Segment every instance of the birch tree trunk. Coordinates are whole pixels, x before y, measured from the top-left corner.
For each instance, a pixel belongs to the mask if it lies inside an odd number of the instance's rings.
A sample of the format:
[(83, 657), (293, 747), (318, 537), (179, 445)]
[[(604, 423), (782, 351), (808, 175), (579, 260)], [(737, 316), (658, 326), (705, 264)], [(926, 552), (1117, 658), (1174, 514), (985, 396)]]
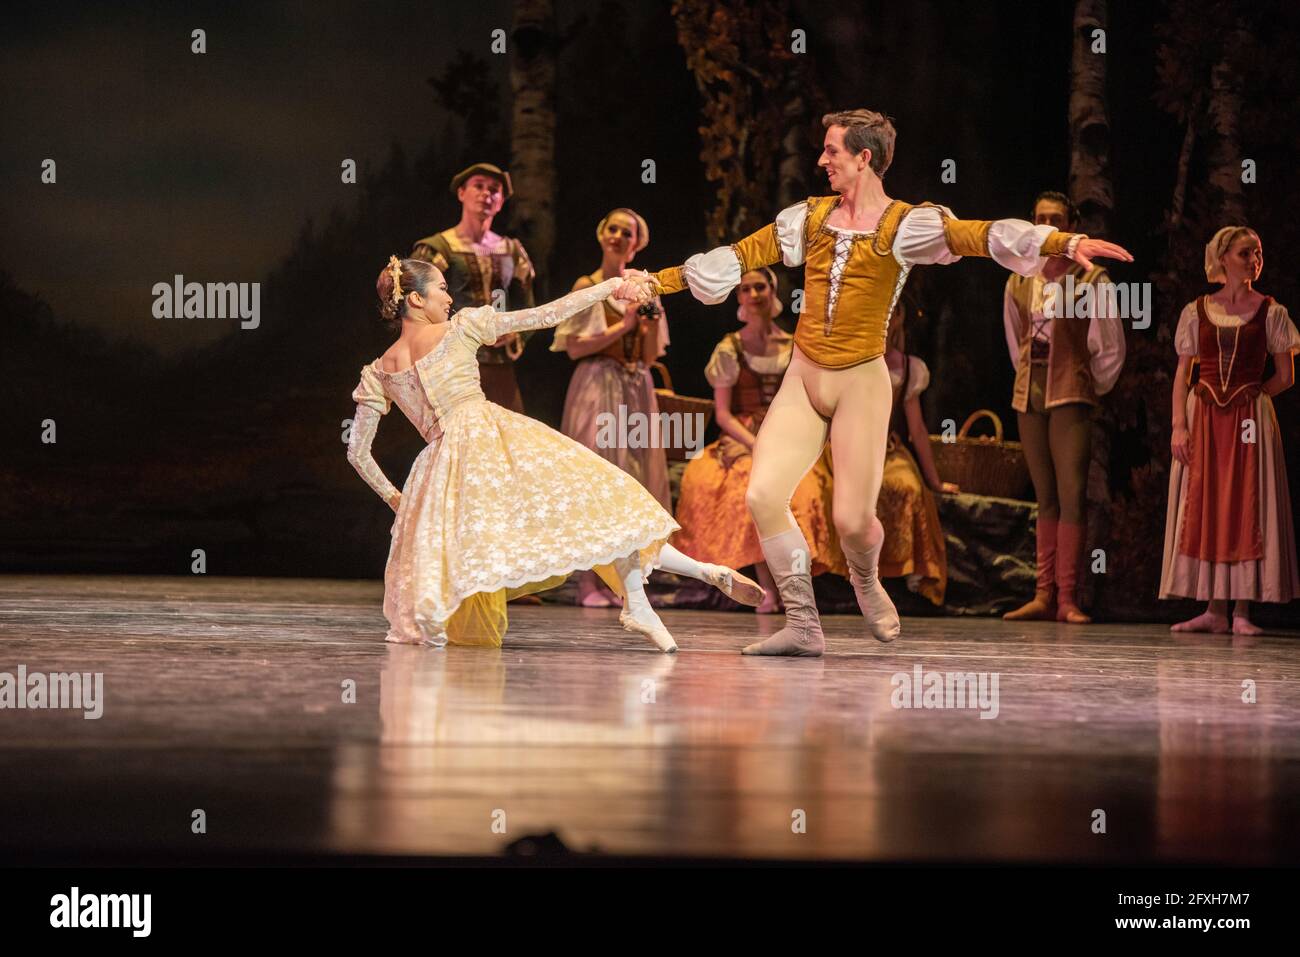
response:
[[(1110, 127), (1106, 94), (1106, 43), (1107, 0), (1075, 0), (1070, 93), (1068, 111), (1070, 137), (1069, 192), (1081, 215), (1078, 230), (1093, 236), (1109, 236), (1114, 202), (1110, 171)], [(1091, 427), (1091, 456), (1086, 486), (1088, 509), (1087, 547), (1083, 567), (1092, 570), (1094, 548), (1104, 548), (1110, 537), (1110, 510), (1109, 477), (1111, 438), (1114, 423), (1103, 407), (1102, 414), (1093, 416)], [(1104, 579), (1090, 574), (1081, 575), (1082, 595), (1094, 605)]]
[(1106, 52), (1093, 52), (1099, 41), (1094, 35), (1095, 31), (1106, 31), (1107, 0), (1076, 0), (1073, 23), (1073, 45), (1069, 107), (1070, 149), (1069, 193), (1081, 212), (1080, 230), (1091, 235), (1108, 236), (1114, 203), (1110, 172), (1110, 127), (1106, 96)]
[(548, 298), (549, 264), (555, 243), (554, 214), (556, 194), (555, 145), (555, 98), (557, 42), (554, 0), (516, 0), (510, 41), (511, 63), (510, 75), (513, 98), (511, 158), (511, 176), (514, 192), (511, 200), (514, 231), (522, 241), (537, 271), (537, 299), (542, 302)]
[(1250, 41), (1249, 34), (1237, 27), (1225, 39), (1223, 53), (1212, 69), (1208, 116), (1213, 133), (1208, 158), (1209, 182), (1218, 194), (1222, 224), (1244, 224), (1246, 219), (1242, 179), (1242, 154), (1239, 129), (1239, 119), (1243, 105), (1243, 85), (1238, 59)]

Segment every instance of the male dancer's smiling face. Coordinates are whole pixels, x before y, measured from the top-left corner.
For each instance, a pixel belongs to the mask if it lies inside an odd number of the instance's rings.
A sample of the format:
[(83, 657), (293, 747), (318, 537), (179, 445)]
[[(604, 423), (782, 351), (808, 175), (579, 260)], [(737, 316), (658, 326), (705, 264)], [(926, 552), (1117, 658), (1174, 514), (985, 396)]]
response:
[(830, 187), (837, 192), (843, 193), (848, 191), (853, 187), (862, 171), (868, 168), (871, 155), (870, 150), (864, 150), (856, 154), (850, 152), (844, 145), (845, 127), (834, 125), (828, 127), (825, 135), (823, 152), (818, 161), (818, 165), (827, 172)]

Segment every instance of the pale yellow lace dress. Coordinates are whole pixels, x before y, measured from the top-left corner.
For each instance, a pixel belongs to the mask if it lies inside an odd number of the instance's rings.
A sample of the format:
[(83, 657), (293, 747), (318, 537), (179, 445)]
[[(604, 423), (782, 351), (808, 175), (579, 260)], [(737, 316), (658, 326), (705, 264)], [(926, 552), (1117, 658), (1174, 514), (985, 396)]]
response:
[(573, 571), (594, 568), (615, 590), (622, 589), (609, 564), (637, 552), (644, 573), (656, 566), (659, 549), (679, 526), (640, 483), (587, 448), (535, 420), (487, 401), (479, 385), (477, 349), (507, 333), (553, 326), (610, 295), (620, 280), (613, 279), (536, 308), (498, 314), (491, 306), (463, 309), (450, 318), (450, 328), (436, 347), (413, 366), (396, 374), (381, 371), (377, 360), (364, 367), (352, 399), (358, 402), (347, 457), (368, 484), (391, 505), (396, 492), (369, 452), (379, 419), (395, 402), (428, 443), (412, 465), (397, 508), (385, 578), (384, 608), (391, 641), (499, 645), (507, 626), (505, 601), (514, 596), (557, 586)]

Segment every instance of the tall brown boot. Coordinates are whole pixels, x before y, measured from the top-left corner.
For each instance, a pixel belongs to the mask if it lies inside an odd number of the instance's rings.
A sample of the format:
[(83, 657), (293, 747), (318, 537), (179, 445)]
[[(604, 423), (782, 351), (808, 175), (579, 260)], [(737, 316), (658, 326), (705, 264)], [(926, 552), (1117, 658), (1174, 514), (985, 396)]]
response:
[(796, 527), (760, 542), (768, 566), (786, 609), (785, 626), (764, 640), (747, 645), (741, 653), (749, 655), (794, 656), (820, 657), (824, 651), (824, 639), (816, 606), (811, 574), (811, 552), (800, 529)]
[(901, 624), (896, 608), (878, 577), (878, 559), (884, 543), (884, 534), (878, 518), (873, 516), (873, 524), (880, 529), (880, 538), (876, 545), (867, 550), (857, 551), (842, 541), (841, 547), (850, 571), (850, 578), (860, 610), (863, 614), (868, 633), (879, 641), (888, 642), (895, 640), (901, 632)]
[(1032, 600), (1019, 608), (1005, 614), (1003, 618), (1008, 621), (1027, 620), (1055, 620), (1057, 611), (1056, 596), (1056, 566), (1058, 527), (1058, 520), (1054, 518), (1044, 518), (1040, 513), (1036, 527), (1037, 575), (1036, 592)]
[(1057, 588), (1057, 620), (1075, 624), (1091, 623), (1091, 618), (1079, 609), (1076, 603), (1075, 593), (1086, 528), (1083, 524), (1060, 522), (1058, 533)]

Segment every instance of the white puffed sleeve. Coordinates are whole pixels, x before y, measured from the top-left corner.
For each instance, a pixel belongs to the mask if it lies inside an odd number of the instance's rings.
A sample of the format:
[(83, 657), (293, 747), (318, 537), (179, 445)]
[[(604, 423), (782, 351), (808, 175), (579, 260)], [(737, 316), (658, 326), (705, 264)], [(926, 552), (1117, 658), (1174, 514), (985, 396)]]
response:
[(732, 342), (732, 338), (728, 336), (719, 342), (713, 351), (705, 370), (705, 377), (714, 388), (735, 386), (739, 376), (739, 364)]
[(917, 356), (908, 356), (909, 366), (908, 385), (904, 401), (919, 397), (930, 384), (930, 373), (925, 362)]
[[(912, 209), (904, 218), (894, 242), (894, 257), (903, 265), (950, 264), (963, 258), (951, 252), (944, 231), (944, 216), (957, 219), (951, 210), (944, 206), (921, 206)], [(1043, 244), (1056, 230), (1049, 225), (1036, 225), (1019, 219), (1004, 219), (991, 222), (988, 237), (988, 254), (1000, 265), (1027, 277), (1040, 270), (1043, 258), (1039, 253)]]
[(1185, 306), (1180, 316), (1174, 339), (1176, 354), (1180, 356), (1195, 356), (1199, 353), (1198, 330), (1198, 315), (1195, 301)]
[(1019, 367), (1021, 348), (1021, 321), (1019, 311), (1014, 299), (1011, 280), (1010, 277), (1004, 289), (1004, 330), (1012, 366), (1017, 371)]
[[(722, 302), (740, 282), (742, 276), (741, 265), (733, 248), (729, 245), (690, 256), (682, 266), (683, 276), (693, 296), (704, 304), (716, 304)], [(782, 261), (788, 266), (798, 266), (804, 262), (803, 228), (807, 212), (807, 202), (800, 202), (784, 209), (777, 217), (773, 226)]]
[(584, 336), (593, 336), (603, 334), (607, 328), (603, 303), (599, 303), (566, 319), (555, 328), (553, 341), (549, 348), (554, 352), (565, 352), (570, 342)]
[(1266, 335), (1268, 352), (1275, 355), (1300, 351), (1300, 335), (1285, 306), (1275, 302), (1270, 306), (1266, 319)]
[(1096, 394), (1103, 395), (1112, 389), (1123, 367), (1126, 353), (1126, 347), (1122, 321), (1113, 317), (1096, 317), (1091, 320), (1087, 339), (1090, 356), (1090, 368)]
[(803, 264), (805, 256), (805, 225), (808, 209), (807, 201), (789, 206), (778, 215), (774, 221), (776, 237), (782, 253), (783, 262), (786, 266), (793, 267)]
[(659, 359), (666, 355), (670, 340), (669, 325), (666, 316), (666, 311), (663, 306), (661, 297), (655, 296), (653, 301), (658, 308), (657, 334), (657, 349), (655, 358)]
[(904, 217), (895, 237), (894, 256), (901, 265), (948, 264), (961, 259), (949, 250), (943, 228), (943, 214), (954, 216), (947, 207), (918, 207), (913, 209)]
[(1123, 367), (1126, 351), (1125, 337), (1122, 320), (1108, 313), (1109, 297), (1101, 294), (1110, 284), (1109, 276), (1101, 269), (1094, 280), (1094, 288), (1097, 293), (1093, 300), (1099, 307), (1095, 316), (1090, 319), (1087, 340), (1090, 357), (1090, 369), (1096, 394), (1104, 395), (1112, 389)]

